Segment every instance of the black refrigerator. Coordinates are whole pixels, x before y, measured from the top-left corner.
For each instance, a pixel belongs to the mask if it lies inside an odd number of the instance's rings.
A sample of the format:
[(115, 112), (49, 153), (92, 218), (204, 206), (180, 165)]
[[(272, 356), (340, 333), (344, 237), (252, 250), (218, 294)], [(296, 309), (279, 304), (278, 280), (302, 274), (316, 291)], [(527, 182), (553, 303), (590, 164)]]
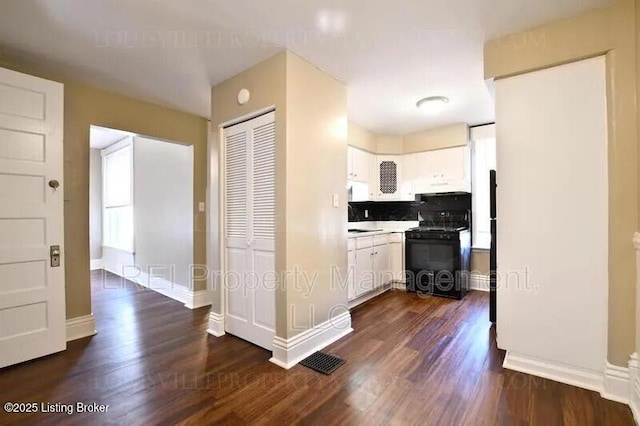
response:
[(497, 264), (497, 229), (496, 206), (496, 190), (497, 186), (496, 181), (496, 170), (490, 170), (490, 177), (489, 181), (490, 187), (490, 226), (491, 238), (490, 249), (489, 272), (490, 304), (489, 313), (490, 321), (495, 324), (496, 323), (497, 285), (497, 276), (496, 272)]

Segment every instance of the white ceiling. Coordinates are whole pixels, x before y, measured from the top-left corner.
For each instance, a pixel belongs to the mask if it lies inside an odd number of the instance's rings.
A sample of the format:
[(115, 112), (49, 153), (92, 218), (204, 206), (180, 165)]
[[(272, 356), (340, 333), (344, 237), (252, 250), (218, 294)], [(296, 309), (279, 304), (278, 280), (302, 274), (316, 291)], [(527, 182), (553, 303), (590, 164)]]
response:
[[(476, 124), (493, 121), (493, 103), (483, 80), (482, 47), (485, 40), (579, 13), (584, 10), (613, 3), (609, 0), (412, 0), (379, 1), (363, 0), (338, 1), (334, 0), (101, 0), (22, 0), (3, 3), (0, 18), (0, 43), (11, 52), (46, 59), (52, 68), (91, 84), (207, 117), (210, 111), (210, 87), (285, 48), (291, 49), (348, 86), (350, 119), (373, 131), (391, 133), (403, 133), (460, 121)], [(442, 95), (451, 98), (447, 110), (436, 117), (428, 117), (416, 110), (415, 103), (420, 97)]]
[(90, 128), (90, 149), (102, 149), (122, 140), (129, 136), (134, 135), (128, 132), (107, 128), (91, 125)]

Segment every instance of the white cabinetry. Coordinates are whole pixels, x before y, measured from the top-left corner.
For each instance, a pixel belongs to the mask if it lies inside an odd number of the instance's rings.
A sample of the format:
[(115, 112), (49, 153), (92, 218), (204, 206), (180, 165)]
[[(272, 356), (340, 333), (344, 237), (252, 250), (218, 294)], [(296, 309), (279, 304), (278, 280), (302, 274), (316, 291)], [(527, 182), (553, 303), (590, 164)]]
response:
[(373, 247), (365, 247), (367, 248), (356, 249), (355, 254), (355, 268), (354, 299), (365, 293), (371, 291), (374, 287), (373, 256)]
[(360, 301), (367, 300), (366, 293), (378, 294), (377, 290), (394, 281), (401, 281), (403, 277), (403, 237), (401, 233), (393, 233), (358, 237), (349, 239), (348, 264), (350, 274), (347, 280), (347, 291), (349, 301), (361, 298)]
[(426, 193), (453, 192), (471, 192), (471, 164), (470, 147), (462, 146), (431, 151), (400, 155), (374, 155), (356, 148), (348, 146), (348, 178), (352, 193), (351, 201), (389, 201), (394, 200), (411, 201), (415, 200), (415, 194)]
[(356, 283), (355, 274), (355, 263), (356, 259), (355, 250), (350, 247), (348, 251), (348, 265), (347, 282), (347, 286), (348, 300), (351, 300), (355, 298), (355, 281)]
[(369, 183), (371, 178), (371, 166), (374, 156), (369, 153), (350, 146), (348, 148), (348, 180), (360, 182)]
[(403, 234), (399, 233), (389, 234), (389, 258), (392, 280), (396, 282), (404, 282), (405, 279), (404, 274), (404, 251)]
[(470, 171), (470, 150), (468, 146), (456, 147), (424, 152), (415, 154), (415, 162), (416, 160), (415, 172), (414, 189), (416, 193), (426, 193), (449, 192), (459, 191), (470, 192)]
[(401, 166), (402, 156), (376, 156), (375, 168), (374, 172), (375, 180), (375, 186), (372, 191), (375, 200), (399, 200), (401, 196), (400, 188), (401, 184)]
[(414, 183), (416, 176), (416, 154), (406, 154), (401, 157), (401, 174), (399, 199), (403, 201), (415, 201)]
[(393, 279), (390, 268), (389, 249), (389, 244), (386, 242), (373, 248), (373, 260), (374, 282), (374, 288), (380, 287), (387, 283), (393, 281)]

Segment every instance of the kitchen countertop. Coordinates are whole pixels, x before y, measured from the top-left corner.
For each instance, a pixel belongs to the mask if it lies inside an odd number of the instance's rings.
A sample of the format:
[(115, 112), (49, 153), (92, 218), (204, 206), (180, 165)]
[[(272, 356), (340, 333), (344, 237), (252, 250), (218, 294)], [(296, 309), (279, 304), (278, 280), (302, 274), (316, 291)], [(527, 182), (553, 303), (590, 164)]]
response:
[(348, 232), (348, 238), (354, 238), (368, 236), (387, 234), (396, 233), (404, 233), (404, 231), (394, 230), (386, 230), (382, 229), (384, 230), (375, 230), (364, 232)]

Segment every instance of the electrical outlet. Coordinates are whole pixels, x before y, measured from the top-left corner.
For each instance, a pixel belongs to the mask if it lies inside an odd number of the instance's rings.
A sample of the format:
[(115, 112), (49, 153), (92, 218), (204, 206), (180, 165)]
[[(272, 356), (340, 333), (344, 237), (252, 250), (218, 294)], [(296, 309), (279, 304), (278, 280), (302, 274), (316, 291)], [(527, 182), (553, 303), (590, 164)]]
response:
[(364, 213), (364, 217), (367, 218), (369, 217), (368, 209), (365, 209)]
[(339, 195), (336, 193), (334, 193), (333, 196), (333, 207), (335, 208), (339, 207)]
[(198, 209), (199, 207), (199, 212), (204, 212), (205, 210), (205, 203), (203, 202), (199, 202)]

